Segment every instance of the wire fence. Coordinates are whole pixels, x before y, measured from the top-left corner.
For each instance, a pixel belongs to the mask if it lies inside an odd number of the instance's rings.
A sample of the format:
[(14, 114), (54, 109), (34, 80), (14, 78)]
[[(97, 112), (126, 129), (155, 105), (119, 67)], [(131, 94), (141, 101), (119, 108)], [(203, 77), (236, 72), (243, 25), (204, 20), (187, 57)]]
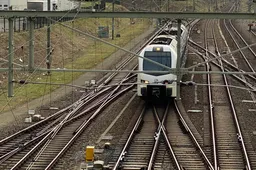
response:
[[(14, 20), (14, 32), (16, 32), (27, 31), (29, 27), (29, 23), (27, 17), (16, 17)], [(45, 17), (36, 17), (34, 23), (34, 28), (37, 29), (41, 28), (45, 26), (47, 26), (48, 19)], [(8, 32), (9, 28), (9, 24), (8, 19), (4, 18), (0, 18), (0, 32)], [(74, 19), (71, 17), (65, 17), (61, 18), (57, 17), (51, 18), (51, 24), (53, 24), (53, 20), (57, 21), (62, 22), (68, 21)]]

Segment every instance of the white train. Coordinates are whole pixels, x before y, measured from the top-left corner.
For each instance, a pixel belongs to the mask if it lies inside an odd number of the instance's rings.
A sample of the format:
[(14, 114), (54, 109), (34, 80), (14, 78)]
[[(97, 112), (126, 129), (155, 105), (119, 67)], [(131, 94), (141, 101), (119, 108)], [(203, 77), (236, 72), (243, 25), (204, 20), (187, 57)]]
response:
[[(155, 38), (141, 51), (140, 56), (154, 61), (171, 68), (176, 68), (177, 60), (177, 34), (178, 30), (177, 26), (167, 26), (162, 33)], [(177, 92), (176, 90), (177, 82), (176, 84), (177, 76), (174, 74), (152, 73), (147, 74), (143, 73), (138, 73), (137, 79), (138, 83), (137, 88), (137, 92), (138, 96), (147, 97), (145, 98), (155, 97), (159, 98), (172, 97), (176, 97)], [(186, 58), (186, 47), (188, 39), (188, 31), (182, 23), (181, 28), (181, 52), (180, 50), (181, 55), (182, 67), (184, 66)], [(139, 58), (139, 71), (168, 71), (164, 68), (141, 58)]]

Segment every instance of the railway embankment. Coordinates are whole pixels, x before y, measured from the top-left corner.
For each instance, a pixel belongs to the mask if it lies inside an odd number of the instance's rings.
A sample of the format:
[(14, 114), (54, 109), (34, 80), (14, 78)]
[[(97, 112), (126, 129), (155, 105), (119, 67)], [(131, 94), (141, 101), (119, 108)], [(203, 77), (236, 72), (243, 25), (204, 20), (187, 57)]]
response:
[[(22, 102), (22, 100), (9, 111), (4, 112), (0, 113), (0, 118), (5, 121), (0, 122), (0, 127), (4, 132), (3, 137), (20, 129), (24, 128), (24, 119), (27, 115), (29, 109), (35, 110), (46, 117), (57, 110), (48, 109), (51, 107), (60, 109), (65, 106), (75, 101), (82, 93), (80, 88), (76, 88), (68, 86), (62, 86), (57, 88), (51, 93), (44, 93), (36, 98), (32, 100), (26, 100)], [(65, 34), (68, 36), (73, 36), (73, 40), (67, 39), (68, 42), (63, 42), (64, 40), (57, 47), (56, 45), (54, 51), (60, 55), (59, 63), (63, 58), (63, 53), (68, 50), (73, 51), (77, 50), (75, 55), (81, 55), (72, 58), (81, 62), (83, 60), (82, 56), (86, 60), (84, 64), (84, 68), (91, 69), (114, 69), (117, 64), (123, 59), (122, 56), (125, 53), (121, 50), (115, 48), (110, 54), (108, 50), (103, 50), (110, 47), (104, 47), (102, 43), (97, 45), (95, 41), (90, 40), (94, 45), (95, 49), (92, 51), (100, 51), (100, 54), (104, 54), (106, 56), (102, 56), (97, 59), (98, 54), (95, 52), (91, 52), (89, 47), (90, 43), (89, 40), (86, 49), (86, 43), (85, 38), (80, 35), (71, 32), (71, 34)], [(136, 27), (136, 23), (131, 25), (125, 21), (123, 26), (119, 25), (119, 28), (123, 27), (122, 31), (120, 30), (121, 37), (116, 39), (113, 43), (122, 47), (128, 50), (132, 49), (135, 46), (142, 41), (150, 34), (154, 31), (154, 26), (149, 26), (150, 22), (146, 21), (141, 24), (141, 20)], [(87, 73), (78, 75), (74, 73), (70, 80), (71, 80), (70, 84), (80, 86), (84, 86), (86, 81), (94, 80), (98, 80), (103, 77), (103, 73), (87, 72)], [(85, 53), (91, 55), (94, 59), (89, 63), (86, 59)], [(61, 34), (55, 34), (56, 37), (64, 35), (63, 31)], [(9, 125), (17, 127), (15, 128), (4, 128), (9, 126)], [(31, 93), (26, 88), (25, 93)], [(60, 32), (64, 28), (59, 28)], [(24, 32), (20, 34), (24, 37)], [(77, 44), (72, 46), (72, 43), (76, 43)], [(46, 52), (43, 51), (41, 55), (42, 55)], [(80, 66), (82, 66), (80, 62), (78, 68)], [(43, 31), (38, 30), (39, 33)], [(20, 38), (19, 34), (16, 36)], [(67, 67), (70, 67), (70, 63)], [(61, 74), (60, 77), (64, 77)], [(145, 28), (147, 30), (145, 33)], [(107, 41), (112, 41), (108, 39)], [(37, 75), (40, 77), (42, 75)], [(52, 78), (52, 83), (54, 80)], [(65, 75), (68, 77), (68, 74)], [(129, 32), (126, 30), (130, 30)], [(73, 66), (75, 67), (75, 63)]]

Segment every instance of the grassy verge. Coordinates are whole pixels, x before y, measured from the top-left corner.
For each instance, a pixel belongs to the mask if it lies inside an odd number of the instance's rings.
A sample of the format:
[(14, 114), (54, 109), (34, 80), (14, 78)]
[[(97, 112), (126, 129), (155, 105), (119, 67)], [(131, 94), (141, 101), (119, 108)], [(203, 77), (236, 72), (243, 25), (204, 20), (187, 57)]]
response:
[[(117, 49), (101, 42), (99, 42), (81, 35), (67, 28), (65, 28), (59, 25), (54, 25), (52, 28), (52, 43), (54, 50), (52, 57), (52, 68), (87, 69), (92, 68), (103, 61), (106, 58), (116, 51)], [(136, 24), (130, 24), (130, 19), (115, 19), (116, 25), (116, 33), (121, 34), (121, 37), (114, 40), (107, 38), (105, 40), (119, 46), (123, 46), (146, 30), (150, 24), (149, 20), (137, 19)], [(32, 84), (20, 85), (16, 84), (14, 90), (15, 97), (11, 98), (10, 105), (13, 109), (22, 104), (45, 95), (60, 87), (56, 85), (36, 85)], [(27, 79), (28, 81), (39, 82), (63, 83), (64, 84), (69, 83), (73, 80), (79, 77), (82, 73), (64, 73), (54, 72), (49, 76), (45, 76), (41, 73), (36, 73), (32, 74), (16, 72), (14, 78), (18, 80), (23, 79)], [(95, 19), (89, 18), (87, 19), (78, 19), (71, 23), (66, 23), (77, 29), (84, 31), (96, 36), (97, 32), (98, 26), (109, 26), (111, 29), (111, 19)], [(42, 49), (43, 46), (38, 43), (46, 40), (46, 28), (44, 28), (35, 31), (36, 38), (35, 43), (35, 53), (36, 51), (35, 62), (37, 67), (45, 67), (45, 49)], [(6, 107), (7, 102), (6, 97), (6, 80), (3, 86), (5, 94), (0, 96), (0, 110), (5, 111), (9, 109), (9, 106)], [(22, 39), (27, 40), (28, 38), (26, 34), (22, 33), (20, 34), (16, 34), (17, 38), (17, 42)], [(28, 55), (28, 51), (24, 51), (24, 55)]]

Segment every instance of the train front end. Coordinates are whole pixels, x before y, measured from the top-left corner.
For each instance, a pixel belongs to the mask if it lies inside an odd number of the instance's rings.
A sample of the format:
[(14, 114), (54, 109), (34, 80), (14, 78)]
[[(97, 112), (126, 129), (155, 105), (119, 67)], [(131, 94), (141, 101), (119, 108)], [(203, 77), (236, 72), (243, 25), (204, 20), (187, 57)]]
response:
[[(168, 71), (168, 69), (146, 60), (139, 58), (139, 70), (142, 71), (152, 71), (152, 73), (139, 73), (138, 76), (138, 82), (137, 90), (138, 96), (141, 96), (147, 99), (160, 99), (167, 98), (176, 97), (177, 90), (176, 89), (176, 81), (177, 77), (175, 74), (167, 73), (160, 73), (156, 71)], [(168, 46), (166, 45), (148, 45), (140, 54), (140, 56), (151, 60), (168, 67), (171, 68), (176, 68), (176, 59), (177, 57), (175, 51)]]

